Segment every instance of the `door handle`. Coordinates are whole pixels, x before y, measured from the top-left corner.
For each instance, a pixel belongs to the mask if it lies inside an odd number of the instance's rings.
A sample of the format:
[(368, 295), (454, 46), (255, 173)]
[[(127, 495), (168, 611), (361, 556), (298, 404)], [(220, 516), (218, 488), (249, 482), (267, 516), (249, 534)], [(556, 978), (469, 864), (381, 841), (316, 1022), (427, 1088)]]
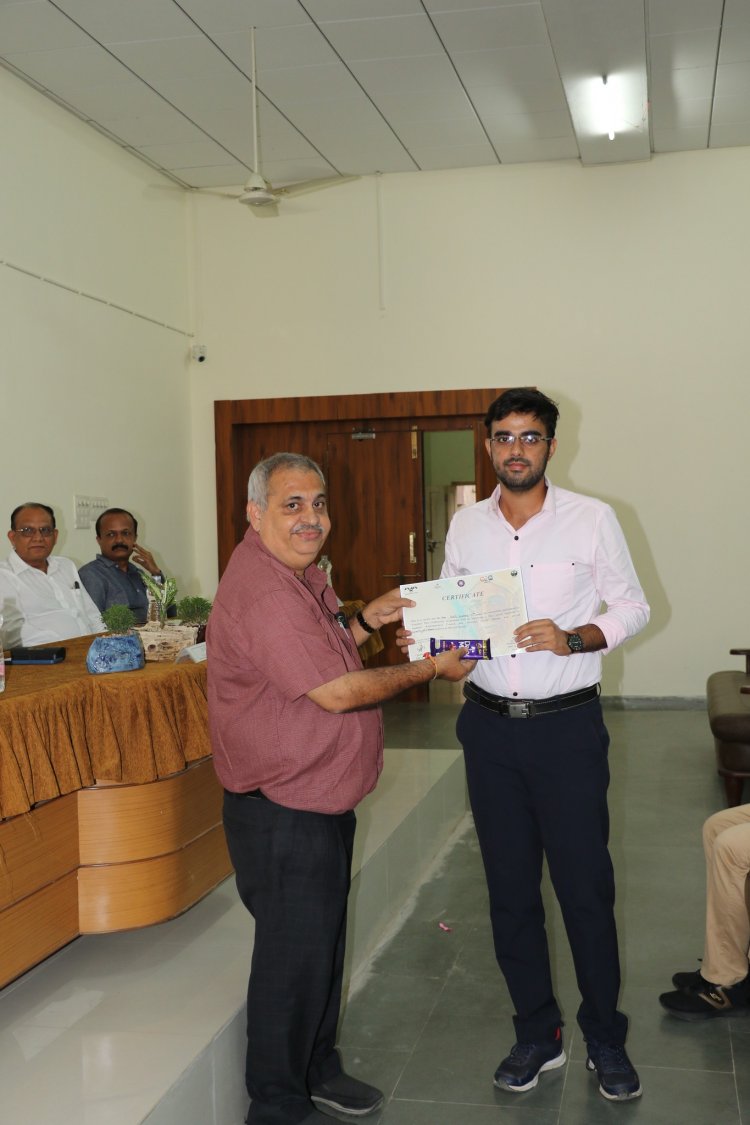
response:
[(416, 532), (412, 530), (409, 534), (409, 562), (414, 565), (417, 563), (416, 550)]

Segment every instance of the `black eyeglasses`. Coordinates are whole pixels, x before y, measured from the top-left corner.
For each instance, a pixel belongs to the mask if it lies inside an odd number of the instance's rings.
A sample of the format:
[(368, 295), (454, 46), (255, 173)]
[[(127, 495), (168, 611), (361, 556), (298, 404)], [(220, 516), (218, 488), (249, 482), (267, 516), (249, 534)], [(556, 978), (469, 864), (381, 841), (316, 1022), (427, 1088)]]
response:
[(553, 439), (531, 431), (522, 433), (517, 435), (506, 432), (495, 434), (489, 439), (491, 443), (502, 446), (502, 445), (511, 446), (517, 441), (526, 446), (534, 446), (541, 442), (549, 442)]

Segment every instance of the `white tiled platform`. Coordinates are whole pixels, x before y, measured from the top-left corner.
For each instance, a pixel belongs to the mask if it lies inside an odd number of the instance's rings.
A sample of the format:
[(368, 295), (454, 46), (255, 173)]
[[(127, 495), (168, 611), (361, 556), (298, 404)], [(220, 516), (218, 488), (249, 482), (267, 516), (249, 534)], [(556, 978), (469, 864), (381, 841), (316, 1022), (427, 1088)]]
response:
[[(141, 1125), (241, 1125), (248, 1105), (243, 1083), (244, 1001), (254, 925), (238, 899), (230, 878), (181, 918), (145, 930), (80, 938), (0, 992), (0, 1125)], [(350, 913), (348, 974), (364, 961), (466, 810), (463, 766), (457, 749), (386, 749), (385, 769), (378, 790), (360, 805)]]

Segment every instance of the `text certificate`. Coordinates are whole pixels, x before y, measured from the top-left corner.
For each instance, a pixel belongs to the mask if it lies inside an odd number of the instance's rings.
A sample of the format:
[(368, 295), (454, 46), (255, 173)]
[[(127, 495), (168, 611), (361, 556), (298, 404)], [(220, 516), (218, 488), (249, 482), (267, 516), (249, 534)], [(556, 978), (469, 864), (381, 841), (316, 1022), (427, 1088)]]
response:
[(513, 631), (528, 620), (520, 567), (483, 573), (444, 578), (428, 582), (404, 584), (400, 587), (402, 597), (416, 601), (416, 607), (403, 609), (404, 626), (412, 632), (415, 642), (409, 649), (410, 660), (420, 659), (442, 642), (465, 640), (490, 641), (492, 658), (518, 652)]

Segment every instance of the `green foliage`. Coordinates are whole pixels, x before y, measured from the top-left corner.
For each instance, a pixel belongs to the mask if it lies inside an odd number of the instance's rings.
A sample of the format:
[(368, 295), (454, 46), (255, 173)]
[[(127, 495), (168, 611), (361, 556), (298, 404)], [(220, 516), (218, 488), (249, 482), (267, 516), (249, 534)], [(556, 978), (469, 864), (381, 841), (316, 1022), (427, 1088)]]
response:
[(203, 597), (197, 596), (186, 596), (177, 605), (177, 615), (180, 621), (185, 624), (196, 625), (202, 625), (206, 623), (213, 604)]
[(146, 572), (142, 572), (142, 577), (156, 604), (160, 623), (163, 627), (166, 623), (167, 610), (175, 601), (177, 590), (177, 584), (175, 579), (167, 576), (162, 583)]
[(115, 604), (102, 611), (101, 616), (110, 634), (127, 634), (132, 630), (136, 622), (135, 616), (132, 610), (128, 606), (120, 604)]

